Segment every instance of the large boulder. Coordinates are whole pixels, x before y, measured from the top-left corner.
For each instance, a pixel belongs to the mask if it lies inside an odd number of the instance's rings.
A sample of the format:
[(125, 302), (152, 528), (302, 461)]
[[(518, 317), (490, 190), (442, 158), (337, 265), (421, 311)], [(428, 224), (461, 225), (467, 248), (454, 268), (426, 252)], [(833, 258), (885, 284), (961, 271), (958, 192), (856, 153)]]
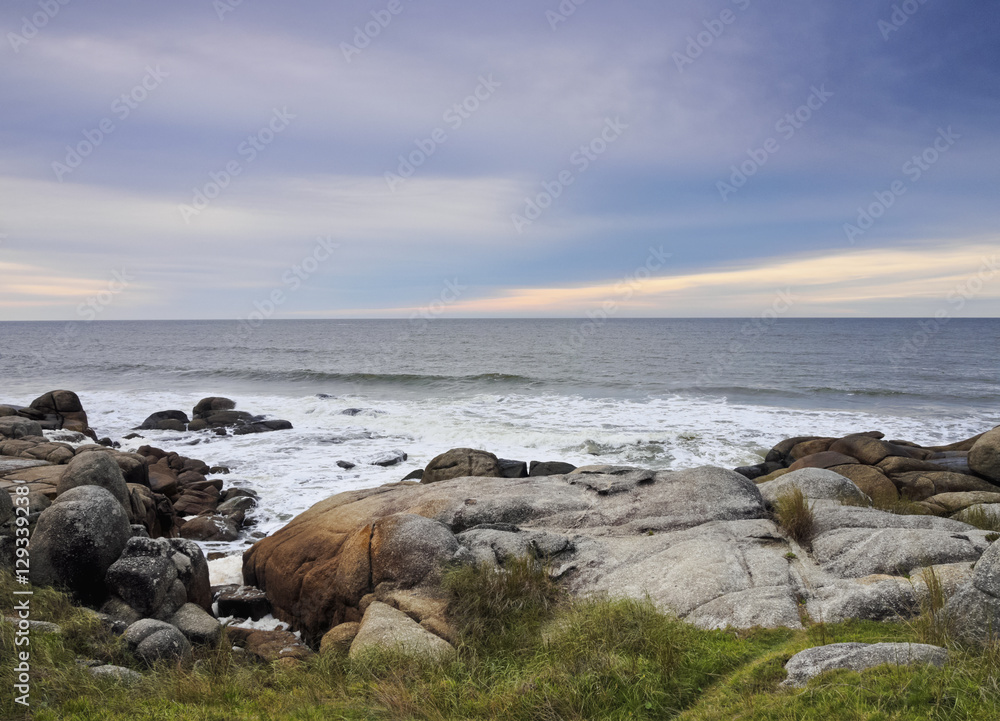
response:
[(465, 448), (457, 448), (448, 451), (432, 459), (425, 468), (420, 483), (429, 484), (461, 477), (501, 477), (502, 473), (498, 459), (494, 454), (484, 451)]
[(190, 422), (187, 414), (179, 410), (168, 410), (154, 413), (148, 416), (138, 428), (140, 430), (158, 430), (183, 431), (187, 429), (187, 424)]
[(213, 412), (220, 411), (226, 411), (235, 409), (236, 405), (235, 401), (224, 397), (208, 397), (200, 400), (193, 408), (193, 418), (201, 418)]
[(120, 557), (108, 570), (106, 580), (114, 608), (107, 611), (113, 615), (127, 618), (129, 614), (122, 611), (122, 604), (140, 617), (153, 617), (163, 620), (168, 619), (186, 603), (191, 603), (206, 611), (211, 610), (211, 595), (207, 562), (200, 548), (190, 541), (182, 539), (152, 539), (141, 537), (132, 537)]
[(994, 542), (975, 564), (972, 577), (961, 586), (956, 592), (949, 595), (944, 611), (945, 615), (957, 636), (967, 641), (981, 643), (995, 642), (1000, 622), (1000, 542)]
[(970, 469), (977, 474), (995, 484), (1000, 484), (1000, 426), (986, 433), (976, 441), (969, 452), (968, 460)]
[[(573, 548), (565, 536), (585, 534), (593, 540), (580, 563), (608, 564), (594, 579), (609, 579), (613, 566), (625, 562), (643, 565), (635, 579), (652, 574), (657, 584), (668, 568), (664, 561), (650, 556), (651, 547), (665, 547), (667, 538), (649, 536), (717, 521), (765, 518), (764, 499), (751, 481), (731, 471), (707, 467), (686, 471), (658, 473), (628, 470), (618, 474), (588, 473), (523, 479), (464, 477), (427, 485), (407, 484), (342, 493), (312, 507), (276, 533), (259, 542), (244, 554), (244, 581), (265, 590), (277, 617), (289, 622), (313, 642), (335, 624), (361, 621), (360, 600), (384, 584), (400, 588), (433, 584), (436, 569), (450, 558), (475, 560), (475, 553), (459, 544), (454, 536), (475, 529), (509, 531), (512, 545), (534, 540), (552, 556), (561, 558)], [(522, 526), (531, 531), (550, 531), (525, 537), (517, 534)], [(776, 552), (774, 556), (787, 573), (787, 562)], [(772, 524), (770, 531), (757, 529), (760, 534), (778, 536)], [(588, 590), (612, 590), (612, 582)], [(794, 597), (788, 596), (794, 614)], [(748, 542), (763, 547), (764, 541)]]
[(128, 490), (124, 476), (118, 464), (107, 453), (85, 453), (74, 457), (66, 467), (57, 487), (57, 496), (62, 494), (73, 488), (84, 486), (98, 486), (110, 492), (127, 511), (131, 507)]
[(870, 499), (852, 481), (840, 474), (830, 470), (819, 468), (805, 467), (786, 474), (775, 480), (760, 484), (758, 488), (765, 500), (773, 505), (780, 496), (791, 492), (797, 488), (810, 500), (829, 500), (860, 505), (870, 505)]
[(71, 391), (63, 390), (56, 390), (42, 395), (31, 402), (30, 408), (42, 413), (45, 419), (42, 423), (43, 427), (54, 430), (64, 429), (90, 435), (94, 433), (89, 428), (87, 415), (77, 394)]
[(843, 669), (861, 672), (882, 665), (929, 665), (941, 667), (948, 661), (948, 652), (945, 648), (924, 644), (900, 643), (836, 643), (804, 650), (794, 655), (784, 666), (788, 676), (782, 685), (793, 687), (804, 687), (809, 680), (827, 671)]
[(132, 534), (128, 516), (121, 504), (109, 491), (99, 486), (87, 485), (70, 489), (58, 496), (54, 503), (40, 514), (35, 530), (31, 538), (31, 579), (33, 583), (66, 588), (84, 602), (95, 604), (101, 602), (107, 594), (105, 576), (108, 569), (120, 556)]

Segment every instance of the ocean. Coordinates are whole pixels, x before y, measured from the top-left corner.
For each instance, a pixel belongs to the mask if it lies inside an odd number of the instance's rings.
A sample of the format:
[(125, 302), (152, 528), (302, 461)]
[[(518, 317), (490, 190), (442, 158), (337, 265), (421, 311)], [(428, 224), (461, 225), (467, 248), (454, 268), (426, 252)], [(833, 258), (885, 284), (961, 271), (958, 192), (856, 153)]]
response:
[[(234, 399), (239, 409), (292, 421), (294, 430), (255, 435), (220, 437), (209, 434), (143, 431), (143, 439), (122, 442), (127, 450), (148, 443), (233, 469), (226, 483), (253, 487), (262, 495), (254, 530), (272, 532), (309, 506), (335, 493), (395, 481), (452, 447), (475, 447), (515, 460), (563, 460), (577, 465), (626, 464), (664, 470), (710, 464), (731, 467), (755, 463), (777, 442), (793, 435), (835, 435), (879, 429), (889, 436), (931, 445), (959, 440), (1000, 425), (1000, 319), (603, 319), (593, 319), (523, 320), (267, 320), (254, 325), (232, 321), (0, 322), (0, 402), (26, 404), (46, 391), (61, 388), (77, 391), (98, 434), (119, 439), (157, 410), (190, 410), (200, 398), (216, 394)], [(370, 463), (391, 450), (407, 453), (407, 461), (387, 469)], [(358, 465), (347, 472), (336, 465), (341, 459)]]

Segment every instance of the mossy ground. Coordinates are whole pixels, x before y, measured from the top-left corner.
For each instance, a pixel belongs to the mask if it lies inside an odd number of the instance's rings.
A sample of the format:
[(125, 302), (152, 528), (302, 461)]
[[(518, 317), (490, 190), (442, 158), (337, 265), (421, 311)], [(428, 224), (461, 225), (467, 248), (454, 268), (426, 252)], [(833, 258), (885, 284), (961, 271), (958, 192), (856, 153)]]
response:
[[(447, 580), (454, 597), (454, 619), (463, 632), (457, 659), (445, 666), (421, 665), (387, 654), (358, 663), (329, 654), (293, 668), (255, 663), (231, 651), (228, 644), (196, 652), (197, 665), (162, 665), (150, 671), (135, 665), (117, 640), (58, 593), (38, 588), (32, 602), (32, 618), (62, 624), (63, 635), (34, 634), (31, 645), (32, 688), (30, 713), (13, 703), (13, 631), (6, 623), (0, 636), (0, 717), (72, 720), (190, 719), (228, 721), (247, 719), (678, 719), (689, 721), (724, 719), (797, 720), (814, 719), (1000, 719), (1000, 648), (968, 649), (952, 646), (952, 661), (944, 669), (883, 667), (862, 674), (839, 672), (824, 675), (802, 690), (780, 690), (784, 662), (798, 651), (818, 644), (846, 641), (925, 641), (933, 623), (856, 623), (816, 625), (806, 630), (701, 631), (659, 612), (648, 602), (616, 600), (569, 601), (545, 575), (524, 560), (510, 565), (505, 575), (475, 568), (456, 569)], [(131, 688), (93, 677), (74, 662), (82, 656), (143, 670), (144, 680)], [(0, 602), (6, 612), (11, 606), (12, 579), (0, 575)]]

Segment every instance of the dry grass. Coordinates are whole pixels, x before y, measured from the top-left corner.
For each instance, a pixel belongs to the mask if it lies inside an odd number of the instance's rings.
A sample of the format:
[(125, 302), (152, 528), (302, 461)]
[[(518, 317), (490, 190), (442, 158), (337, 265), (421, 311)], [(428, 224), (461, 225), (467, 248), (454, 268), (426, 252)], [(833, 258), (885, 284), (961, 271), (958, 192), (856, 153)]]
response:
[(800, 488), (794, 488), (776, 499), (774, 506), (776, 521), (791, 539), (800, 544), (806, 546), (810, 545), (814, 532), (814, 515), (812, 507)]

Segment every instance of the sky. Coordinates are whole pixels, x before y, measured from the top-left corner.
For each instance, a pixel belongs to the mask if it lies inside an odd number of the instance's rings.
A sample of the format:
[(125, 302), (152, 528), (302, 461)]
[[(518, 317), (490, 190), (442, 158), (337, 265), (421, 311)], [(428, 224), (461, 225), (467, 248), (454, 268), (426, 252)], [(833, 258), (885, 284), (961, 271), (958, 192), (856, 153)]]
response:
[(628, 317), (755, 317), (771, 309), (791, 317), (996, 316), (1000, 313), (1000, 170), (1000, 9), (994, 0), (816, 0), (506, 0), (374, 0), (341, 2), (240, 0), (4, 0), (0, 19), (0, 320), (450, 317), (581, 317), (595, 313)]

